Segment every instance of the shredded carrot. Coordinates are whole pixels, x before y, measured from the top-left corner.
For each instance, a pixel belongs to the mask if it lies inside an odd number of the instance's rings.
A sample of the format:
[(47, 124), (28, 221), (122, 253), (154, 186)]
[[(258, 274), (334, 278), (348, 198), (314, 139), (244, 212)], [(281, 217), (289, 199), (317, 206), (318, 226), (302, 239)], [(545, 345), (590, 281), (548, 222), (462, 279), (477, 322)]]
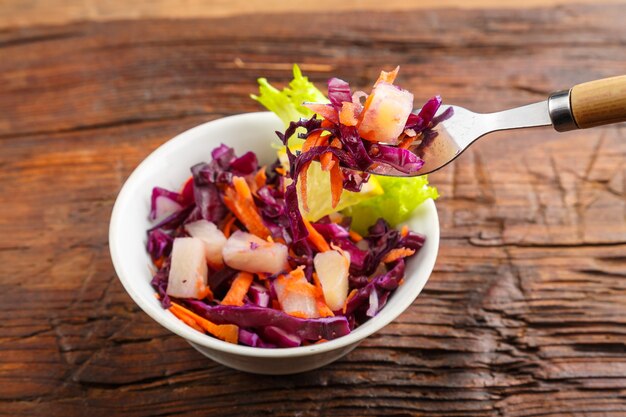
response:
[(413, 142), (414, 142), (414, 138), (409, 136), (407, 136), (405, 135), (398, 144), (397, 147), (400, 148), (404, 149), (408, 149)]
[(270, 276), (272, 276), (272, 274), (260, 272), (256, 274), (257, 275), (260, 281), (267, 281)]
[(314, 271), (312, 275), (314, 284), (316, 291), (315, 297), (316, 299), (316, 303), (320, 317), (333, 317), (334, 313), (331, 310), (326, 303), (324, 295), (322, 286), (316, 273)]
[(230, 288), (227, 293), (222, 300), (221, 304), (224, 305), (243, 306), (244, 302), (244, 298), (248, 291), (252, 283), (254, 276), (250, 273), (241, 271), (235, 278), (232, 283)]
[(233, 214), (234, 213), (228, 212), (224, 218), (223, 218), (219, 224), (219, 228), (223, 231), (229, 222), (233, 221), (234, 218), (236, 220)]
[(235, 189), (240, 196), (246, 200), (250, 200), (252, 197), (249, 186), (248, 185), (245, 179), (246, 178), (234, 176), (232, 181)]
[(363, 238), (360, 234), (352, 230), (350, 230), (349, 233), (350, 237), (354, 242), (358, 242), (364, 239)]
[(298, 178), (300, 186), (301, 196), (301, 200), (303, 209), (306, 213), (309, 210), (308, 205), (307, 182), (308, 174), (308, 169), (310, 165), (310, 161), (303, 166)]
[(262, 166), (257, 172), (255, 175), (255, 181), (254, 181), (257, 190), (262, 187), (266, 185), (267, 180), (266, 171), (266, 166)]
[(323, 237), (311, 224), (307, 219), (303, 218), (303, 221), (309, 233), (308, 238), (311, 243), (315, 246), (318, 251), (323, 252), (331, 250), (329, 245)]
[(224, 235), (227, 238), (231, 236), (233, 225), (237, 219), (238, 218), (234, 217), (230, 212), (225, 223), (222, 231)]
[[(332, 152), (325, 152), (320, 156), (320, 160), (321, 166), (323, 171), (328, 171), (336, 164), (338, 164), (338, 159), (333, 156)], [(333, 138), (329, 145), (335, 148), (341, 149), (342, 147), (341, 141), (337, 138)]]
[(409, 231), (409, 230), (407, 225), (403, 225), (400, 233), (402, 237), (406, 237), (408, 235)]
[(190, 176), (185, 182), (181, 188), (180, 189), (179, 194), (183, 199), (188, 198), (194, 199), (193, 198), (193, 176)]
[[(361, 124), (364, 118), (370, 107), (373, 100), (374, 94), (369, 94), (363, 106), (363, 110), (361, 111), (357, 125), (357, 127)], [(370, 140), (366, 138), (362, 138), (368, 140)]]
[(285, 300), (298, 298), (304, 300), (315, 303), (315, 312), (308, 311), (308, 309), (302, 310), (288, 310), (283, 307), (282, 310), (288, 314), (297, 317), (307, 318), (316, 317), (327, 317), (332, 316), (332, 312), (325, 303), (321, 286), (317, 287), (311, 283), (307, 281), (304, 272), (304, 266), (300, 266), (286, 275), (281, 275), (276, 278), (274, 284), (278, 290), (279, 302)]
[(388, 253), (383, 259), (383, 263), (388, 263), (393, 262), (401, 258), (402, 258), (413, 255), (415, 252), (415, 250), (402, 247), (404, 248), (399, 248), (393, 249), (390, 251)]
[(189, 183), (193, 181), (193, 176), (190, 176), (183, 184), (183, 185), (180, 189), (180, 190), (179, 194), (183, 192), (186, 187), (187, 187)]
[(189, 326), (202, 333), (204, 333), (204, 329), (198, 325), (196, 321), (184, 313), (179, 311), (175, 308), (173, 302), (172, 305), (169, 309), (178, 319), (182, 321)]
[(333, 127), (334, 125), (333, 123), (328, 120), (324, 119), (323, 121), (322, 119), (321, 126), (322, 128)]
[(323, 142), (321, 134), (323, 133), (322, 131), (318, 131), (310, 134), (306, 139), (302, 146), (302, 152), (306, 152), (312, 148), (313, 147), (317, 146), (321, 146), (322, 142)]
[(234, 187), (230, 187), (225, 190), (225, 195), (223, 200), (226, 205), (252, 234), (265, 239), (270, 235), (269, 229), (264, 225), (255, 205), (250, 189), (244, 178), (235, 176), (232, 181)]
[(342, 309), (343, 313), (345, 314), (347, 310), (347, 305), (350, 300), (357, 294), (358, 290), (356, 288), (352, 290), (348, 295), (345, 302), (344, 301), (344, 305)]
[(308, 103), (303, 105), (308, 108), (320, 116), (334, 124), (338, 124), (339, 120), (337, 112), (331, 105), (327, 104)]
[(339, 113), (339, 120), (341, 124), (348, 126), (356, 126), (358, 122), (358, 117), (362, 107), (360, 103), (342, 102), (342, 107)]
[(161, 269), (162, 266), (165, 259), (165, 256), (161, 256), (161, 257), (155, 260), (153, 260), (153, 264), (159, 269)]
[(320, 160), (321, 166), (323, 171), (328, 171), (332, 168), (335, 163), (332, 152), (325, 152), (320, 156)]
[(321, 133), (322, 132), (312, 132), (306, 139), (302, 145), (302, 152), (306, 152), (310, 150), (311, 148), (315, 146), (315, 144)]
[(198, 280), (195, 285), (198, 292), (198, 299), (200, 299), (209, 298), (211, 301), (213, 298), (213, 294), (209, 286), (205, 285), (203, 281), (199, 280)]
[(284, 168), (279, 166), (280, 167), (276, 167), (275, 170), (278, 174), (282, 176), (286, 175), (286, 172)]
[(330, 176), (331, 198), (332, 198), (331, 202), (332, 208), (335, 208), (339, 202), (341, 195), (343, 191), (343, 183), (344, 177), (338, 162), (337, 158), (333, 156), (334, 163), (330, 170)]
[(289, 275), (290, 275), (295, 278), (299, 279), (306, 278), (304, 272), (304, 266), (302, 265), (291, 271)]
[(323, 343), (329, 341), (326, 339), (322, 338), (312, 344), (316, 344)]
[[(238, 341), (238, 327), (235, 325), (218, 325), (202, 317), (174, 302), (171, 303), (170, 311), (178, 317), (183, 316), (196, 323), (196, 326), (200, 327), (200, 331), (204, 330), (216, 337), (227, 342), (236, 344)], [(181, 320), (188, 322), (182, 319)]]
[(378, 85), (381, 82), (385, 82), (391, 84), (393, 84), (398, 73), (400, 67), (398, 65), (394, 70), (390, 72), (382, 71), (374, 86)]
[(233, 224), (231, 227), (231, 228), (230, 232), (232, 236), (232, 232), (233, 233), (237, 231), (241, 231), (242, 230), (241, 228), (236, 225), (238, 224)]

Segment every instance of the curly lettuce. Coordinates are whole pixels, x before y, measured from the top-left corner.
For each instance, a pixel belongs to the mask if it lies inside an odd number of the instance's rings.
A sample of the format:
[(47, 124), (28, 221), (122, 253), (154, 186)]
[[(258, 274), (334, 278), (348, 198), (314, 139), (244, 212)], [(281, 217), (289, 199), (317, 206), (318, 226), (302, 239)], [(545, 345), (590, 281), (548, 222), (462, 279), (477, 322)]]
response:
[(368, 199), (343, 210), (344, 214), (352, 217), (352, 228), (359, 233), (366, 234), (369, 227), (375, 224), (377, 220), (382, 217), (393, 227), (408, 219), (417, 207), (429, 198), (434, 199), (440, 197), (435, 187), (429, 186), (427, 176), (410, 177), (406, 178), (399, 177), (375, 176), (383, 190), (383, 194)]
[(303, 75), (298, 65), (294, 64), (293, 69), (293, 79), (288, 86), (280, 90), (271, 85), (266, 78), (258, 78), (259, 90), (259, 96), (251, 94), (251, 98), (257, 101), (269, 110), (275, 113), (283, 122), (286, 128), (290, 122), (299, 120), (301, 118), (310, 118), (315, 113), (302, 105), (304, 102), (325, 103), (329, 103), (329, 101), (321, 91)]
[[(354, 199), (355, 204), (343, 210), (343, 213), (352, 217), (352, 226), (355, 231), (367, 235), (367, 229), (376, 223), (379, 218), (383, 218), (394, 227), (409, 218), (412, 212), (428, 198), (436, 199), (439, 195), (436, 188), (429, 186), (427, 176), (412, 177), (406, 178), (371, 175), (369, 182), (374, 184), (380, 195), (374, 196), (370, 195), (364, 196), (362, 201), (356, 203), (360, 199)], [(293, 69), (294, 78), (287, 87), (280, 90), (271, 85), (266, 78), (258, 78), (259, 94), (250, 96), (255, 100), (274, 113), (281, 119), (287, 128), (292, 121), (311, 117), (315, 113), (301, 104), (305, 102), (329, 103), (328, 98), (304, 76), (298, 66), (294, 64)], [(316, 191), (323, 194), (330, 193), (329, 186), (319, 187)], [(309, 183), (314, 180), (315, 175), (309, 174)], [(309, 202), (309, 206), (314, 206), (315, 202)], [(382, 186), (382, 194), (379, 193)]]

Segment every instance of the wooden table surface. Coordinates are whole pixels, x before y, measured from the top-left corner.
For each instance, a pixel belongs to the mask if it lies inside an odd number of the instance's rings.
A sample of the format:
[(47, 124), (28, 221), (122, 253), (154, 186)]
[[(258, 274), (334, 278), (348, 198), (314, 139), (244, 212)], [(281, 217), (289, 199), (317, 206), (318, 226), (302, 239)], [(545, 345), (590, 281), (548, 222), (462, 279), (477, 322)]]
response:
[(494, 9), (493, 4), (468, 10), (443, 8), (406, 10), (330, 11), (326, 8), (217, 16), (180, 20), (150, 17), (128, 20), (61, 22), (53, 16), (26, 24), (17, 15), (0, 14), (0, 125), (0, 415), (85, 416), (209, 415), (344, 416), (625, 416), (626, 408), (626, 124), (561, 134), (545, 129), (500, 133), (482, 140), (450, 167), (430, 177), (443, 196), (438, 201), (442, 238), (437, 267), (421, 295), (404, 314), (343, 359), (320, 370), (288, 377), (255, 376), (223, 368), (200, 355), (185, 342), (157, 325), (132, 302), (117, 279), (108, 255), (107, 223), (116, 194), (134, 167), (156, 147), (184, 129), (226, 115), (260, 109), (249, 97), (259, 75), (283, 84), (294, 61), (320, 86), (334, 74), (366, 89), (381, 69), (401, 65), (400, 83), (422, 100), (439, 92), (446, 101), (481, 111), (493, 111), (544, 99), (551, 92), (583, 81), (626, 73), (626, 5), (574, 5), (546, 2), (543, 8)]

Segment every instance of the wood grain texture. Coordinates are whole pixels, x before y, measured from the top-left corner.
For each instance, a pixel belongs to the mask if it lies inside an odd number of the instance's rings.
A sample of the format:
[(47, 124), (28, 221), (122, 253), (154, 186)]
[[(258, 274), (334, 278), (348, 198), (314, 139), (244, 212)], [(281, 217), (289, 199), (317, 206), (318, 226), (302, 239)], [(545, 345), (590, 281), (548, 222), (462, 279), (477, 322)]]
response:
[[(382, 2), (375, 0), (319, 0), (315, 2), (301, 2), (277, 0), (137, 0), (130, 2), (123, 0), (77, 0), (0, 0), (0, 28), (11, 27), (20, 27), (45, 24), (65, 24), (80, 21), (105, 21), (126, 19), (171, 18), (216, 18), (242, 15), (276, 13), (317, 13), (324, 10), (330, 10), (334, 12), (377, 11), (387, 12), (400, 11), (417, 13), (421, 10), (439, 8), (481, 9), (490, 8), (507, 8), (512, 9), (556, 6), (572, 3), (572, 0), (526, 0), (522, 2), (493, 0), (389, 0)], [(610, 3), (625, 4), (625, 0), (602, 0), (605, 4)], [(593, 4), (596, 0), (576, 0), (577, 4)]]
[(188, 127), (228, 114), (259, 110), (248, 97), (259, 74), (279, 83), (287, 82), (291, 63), (300, 62), (316, 83), (334, 74), (352, 81), (355, 88), (366, 88), (381, 69), (401, 64), (400, 83), (422, 100), (438, 92), (448, 102), (485, 112), (543, 99), (550, 92), (585, 81), (621, 73), (626, 66), (626, 8), (569, 6), (550, 9), (321, 14), (312, 25), (310, 14), (250, 16), (211, 20), (90, 23), (0, 31), (0, 288), (0, 416), (272, 415), (277, 416), (625, 416), (626, 408), (626, 127), (619, 125), (561, 134), (546, 129), (501, 133), (485, 138), (450, 167), (430, 177), (443, 196), (438, 202), (443, 236), (435, 272), (417, 300), (400, 318), (338, 362), (312, 373), (278, 378), (244, 374), (213, 364), (137, 309), (116, 278), (108, 255), (107, 225), (115, 195), (134, 167), (158, 145)]
[(571, 90), (571, 99), (572, 112), (577, 125), (581, 128), (585, 128), (626, 121), (626, 75), (622, 75), (605, 79), (592, 81), (576, 85)]

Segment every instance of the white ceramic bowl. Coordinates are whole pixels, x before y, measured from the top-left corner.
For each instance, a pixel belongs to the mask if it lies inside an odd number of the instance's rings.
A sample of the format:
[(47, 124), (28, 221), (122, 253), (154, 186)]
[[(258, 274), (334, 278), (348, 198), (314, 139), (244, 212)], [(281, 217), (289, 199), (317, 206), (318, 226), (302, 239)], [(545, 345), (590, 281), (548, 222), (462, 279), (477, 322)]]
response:
[(278, 142), (274, 131), (284, 129), (279, 119), (270, 112), (258, 112), (233, 116), (205, 123), (182, 133), (161, 146), (152, 153), (135, 169), (122, 188), (114, 206), (110, 223), (109, 242), (112, 260), (120, 281), (134, 301), (151, 317), (164, 327), (184, 338), (201, 353), (221, 364), (243, 371), (265, 374), (292, 374), (318, 368), (336, 360), (351, 351), (364, 339), (392, 321), (411, 305), (424, 286), (434, 267), (439, 245), (439, 224), (435, 204), (430, 200), (421, 205), (407, 223), (410, 229), (426, 235), (426, 243), (417, 256), (407, 263), (405, 281), (390, 297), (386, 306), (374, 317), (348, 335), (328, 342), (304, 347), (277, 349), (263, 349), (231, 344), (200, 333), (184, 324), (169, 312), (162, 308), (151, 285), (150, 259), (145, 249), (146, 231), (150, 225), (148, 218), (151, 190), (155, 185), (177, 190), (190, 175), (189, 167), (197, 163), (209, 160), (211, 151), (221, 143), (233, 147), (239, 155), (250, 150), (256, 153), (261, 163), (271, 163), (276, 157), (275, 150), (269, 144)]

